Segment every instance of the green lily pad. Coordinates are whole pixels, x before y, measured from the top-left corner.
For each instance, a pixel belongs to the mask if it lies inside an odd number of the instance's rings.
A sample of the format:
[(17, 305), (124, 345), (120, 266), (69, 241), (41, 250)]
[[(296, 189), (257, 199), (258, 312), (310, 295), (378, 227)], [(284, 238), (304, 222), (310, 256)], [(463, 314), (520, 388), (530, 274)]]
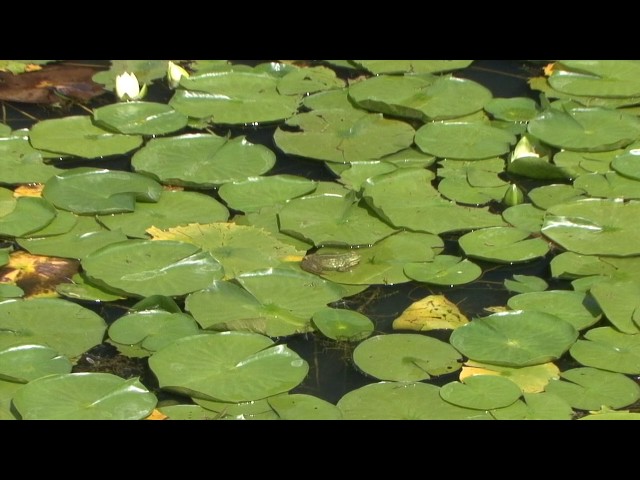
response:
[(407, 333), (374, 336), (360, 343), (353, 352), (353, 360), (356, 366), (365, 373), (381, 380), (400, 381), (406, 382), (423, 380), (459, 370), (461, 357), (459, 353), (448, 344), (434, 338), (419, 334)]
[(45, 227), (53, 221), (57, 213), (55, 208), (46, 199), (35, 197), (20, 197), (15, 204), (15, 208), (9, 213), (0, 218), (0, 236), (19, 237), (35, 232)]
[(578, 337), (578, 332), (571, 324), (552, 314), (536, 311), (508, 311), (477, 319), (453, 331), (450, 342), (456, 349), (469, 358), (476, 361), (513, 367), (520, 367), (540, 364), (558, 359), (568, 350)]
[(548, 209), (555, 205), (574, 202), (575, 201), (587, 198), (583, 190), (574, 188), (572, 185), (558, 184), (553, 184), (535, 188), (529, 191), (528, 195), (533, 204), (540, 209)]
[(208, 400), (192, 396), (192, 400), (199, 406), (206, 410), (207, 419), (236, 420), (276, 420), (280, 418), (270, 405), (267, 398), (253, 401), (232, 403)]
[(513, 97), (509, 98), (495, 98), (486, 103), (484, 108), (493, 118), (506, 121), (515, 122), (525, 122), (534, 118), (538, 112), (538, 108), (536, 103), (533, 99), (524, 97)]
[(42, 150), (91, 159), (101, 157), (124, 154), (142, 145), (142, 137), (137, 135), (125, 135), (114, 133), (94, 125), (89, 116), (72, 116), (68, 117), (40, 121), (32, 127), (29, 136), (32, 147)]
[(601, 413), (589, 415), (580, 418), (579, 420), (640, 420), (640, 413), (628, 412), (615, 412)]
[(18, 415), (12, 407), (12, 399), (15, 394), (23, 385), (22, 383), (12, 382), (0, 380), (0, 420), (18, 420)]
[(604, 370), (635, 375), (640, 374), (640, 336), (622, 333), (610, 327), (602, 327), (586, 331), (583, 340), (578, 340), (570, 349), (571, 356), (583, 365)]
[(17, 203), (17, 199), (13, 195), (13, 191), (6, 188), (0, 187), (0, 218), (4, 217), (11, 213), (16, 207)]
[(551, 393), (545, 392), (541, 393), (523, 393), (524, 400), (519, 400), (505, 408), (496, 409), (491, 411), (491, 415), (498, 420), (571, 420), (575, 414), (569, 403), (560, 397)]
[(312, 317), (313, 323), (323, 335), (331, 339), (341, 341), (359, 341), (368, 337), (373, 333), (374, 325), (372, 321), (366, 316), (356, 311), (324, 307), (315, 312)]
[(479, 266), (468, 260), (459, 257), (447, 255), (438, 255), (430, 262), (415, 262), (404, 264), (404, 272), (410, 278), (422, 282), (438, 285), (458, 285), (471, 282), (479, 278), (482, 274), (482, 270)]
[(559, 62), (548, 79), (549, 84), (555, 89), (569, 95), (603, 97), (621, 97), (640, 96), (640, 83), (638, 79), (640, 74), (640, 62), (633, 60), (564, 60)]
[(531, 238), (530, 232), (511, 227), (493, 227), (478, 230), (468, 233), (459, 238), (459, 245), (468, 256), (498, 263), (509, 263), (524, 262), (545, 256), (549, 250), (548, 242), (540, 238)]
[(164, 184), (184, 186), (199, 189), (209, 189), (229, 182), (246, 180), (250, 177), (263, 174), (272, 168), (275, 162), (275, 154), (266, 147), (250, 143), (242, 136), (231, 139), (210, 134), (187, 134), (175, 137), (157, 138), (150, 141), (132, 157), (132, 167), (135, 171), (152, 176)]
[(611, 198), (640, 199), (640, 181), (635, 179), (625, 177), (614, 172), (608, 172), (604, 174), (591, 173), (581, 175), (574, 180), (574, 188), (583, 190), (591, 197)]
[(345, 86), (345, 81), (337, 77), (335, 71), (329, 68), (322, 66), (296, 68), (290, 71), (281, 77), (277, 85), (278, 92), (283, 95), (291, 95), (306, 94), (333, 89), (338, 89)]
[(515, 383), (504, 377), (489, 375), (478, 375), (467, 378), (464, 382), (451, 382), (441, 387), (440, 392), (440, 396), (446, 401), (452, 404), (463, 407), (481, 410), (487, 410), (506, 407), (515, 402), (522, 394), (520, 387)]
[(218, 330), (243, 330), (262, 333), (273, 337), (305, 332), (312, 330), (310, 322), (313, 314), (328, 304), (345, 296), (343, 289), (338, 285), (306, 272), (280, 269), (268, 269), (241, 275), (235, 279), (242, 286), (226, 281), (217, 281), (208, 289), (196, 292), (187, 297), (185, 307), (203, 328)]
[(374, 176), (387, 173), (394, 171), (399, 168), (392, 163), (382, 160), (375, 160), (373, 161), (356, 162), (349, 164), (328, 163), (325, 165), (341, 177), (337, 180), (351, 190), (359, 191), (367, 179)]
[(592, 296), (582, 292), (559, 290), (551, 290), (550, 291), (523, 293), (509, 298), (507, 305), (514, 310), (531, 310), (545, 312), (556, 316), (570, 323), (578, 330), (582, 330), (595, 324), (602, 318), (602, 312)]
[(515, 136), (508, 132), (480, 122), (432, 122), (420, 127), (415, 134), (415, 143), (423, 151), (437, 157), (465, 160), (483, 159), (502, 155), (508, 152), (516, 141)]
[(120, 102), (95, 109), (93, 115), (94, 124), (100, 127), (113, 130), (123, 134), (152, 135), (162, 135), (180, 130), (187, 125), (187, 116), (162, 103), (144, 102)]
[(280, 419), (287, 420), (335, 420), (342, 419), (342, 412), (334, 405), (326, 401), (314, 396), (302, 394), (289, 394), (287, 395), (279, 395), (268, 398), (267, 400), (270, 405), (278, 415)]
[(548, 209), (546, 213), (542, 233), (566, 249), (580, 254), (591, 255), (603, 255), (628, 256), (640, 254), (640, 245), (633, 240), (640, 234), (640, 225), (635, 220), (640, 212), (640, 203), (625, 203), (620, 200), (602, 199), (586, 199), (566, 204), (557, 205)]
[[(476, 208), (459, 206), (454, 202), (443, 199), (438, 192), (431, 184), (434, 174), (426, 169), (402, 168), (388, 174), (381, 175), (368, 179), (365, 183), (362, 195), (368, 204), (383, 218), (398, 227), (403, 227), (411, 230), (437, 234), (493, 226), (505, 225), (500, 216), (490, 213), (487, 208)], [(399, 198), (404, 200), (398, 203)]]
[(220, 418), (215, 413), (198, 405), (181, 404), (177, 405), (160, 406), (157, 410), (168, 417), (166, 420), (212, 420)]
[(210, 196), (198, 192), (176, 191), (163, 191), (156, 203), (139, 203), (133, 212), (107, 215), (97, 215), (98, 221), (112, 231), (121, 230), (127, 237), (148, 238), (146, 230), (152, 227), (163, 229), (187, 225), (192, 223), (207, 224), (226, 221), (229, 216), (229, 211), (225, 206)]
[(56, 292), (62, 296), (70, 299), (97, 302), (108, 302), (125, 299), (127, 297), (115, 294), (98, 287), (86, 281), (85, 276), (77, 274), (72, 277), (72, 282), (60, 284), (56, 286)]
[(33, 148), (29, 142), (28, 135), (15, 132), (11, 135), (6, 137), (0, 137), (0, 183), (12, 185), (34, 183), (43, 183), (51, 177), (61, 171), (58, 167), (44, 163), (43, 153)]
[(331, 162), (346, 163), (377, 159), (412, 146), (415, 130), (405, 122), (385, 118), (380, 114), (368, 113), (363, 110), (358, 110), (353, 109), (324, 109), (298, 114), (288, 119), (285, 123), (288, 129), (278, 128), (274, 135), (275, 144), (287, 154)]
[(328, 245), (371, 245), (395, 232), (395, 230), (358, 203), (352, 194), (342, 195), (316, 193), (294, 199), (286, 203), (278, 215), (281, 232), (312, 242), (317, 246)]
[(474, 409), (468, 409), (451, 404), (443, 400), (440, 396), (438, 387), (430, 384), (415, 382), (379, 382), (355, 389), (347, 393), (338, 401), (337, 406), (341, 411), (345, 420), (451, 420), (492, 419), (487, 413)]
[(571, 369), (561, 373), (561, 379), (551, 381), (547, 387), (546, 391), (556, 395), (570, 404), (573, 408), (583, 410), (597, 410), (604, 406), (615, 409), (621, 408), (634, 403), (640, 398), (640, 387), (635, 381), (620, 373), (609, 372), (589, 367)]
[(514, 274), (512, 279), (504, 279), (504, 287), (511, 292), (520, 293), (525, 294), (523, 293), (540, 292), (545, 291), (549, 286), (547, 282), (542, 278), (534, 276)]
[(524, 230), (533, 233), (539, 233), (543, 224), (544, 210), (536, 207), (528, 202), (524, 204), (516, 205), (507, 208), (502, 213), (502, 218), (512, 226), (520, 230)]
[(640, 168), (638, 167), (640, 151), (640, 149), (633, 149), (628, 152), (617, 156), (612, 160), (610, 166), (619, 174), (634, 180), (640, 180)]
[(381, 75), (356, 83), (349, 87), (349, 97), (356, 105), (365, 109), (397, 117), (403, 117), (425, 121), (434, 120), (441, 120), (464, 116), (480, 110), (491, 98), (491, 92), (483, 86), (471, 80), (457, 78), (450, 76), (433, 77), (429, 78), (414, 76), (397, 76)]
[(69, 358), (73, 358), (101, 343), (107, 327), (105, 322), (99, 315), (88, 309), (69, 301), (51, 298), (36, 298), (27, 300), (6, 300), (0, 303), (0, 349), (21, 345), (44, 345)]
[(351, 109), (355, 108), (348, 97), (348, 88), (343, 88), (341, 89), (334, 89), (315, 93), (303, 98), (302, 105), (310, 110), (339, 109)]
[(106, 89), (114, 90), (116, 77), (124, 72), (130, 72), (135, 74), (140, 84), (150, 84), (154, 80), (162, 78), (166, 75), (168, 64), (168, 60), (111, 60), (111, 65), (109, 69), (97, 73), (93, 76), (93, 80), (104, 85)]
[(63, 374), (71, 372), (72, 365), (68, 358), (59, 354), (54, 349), (41, 345), (21, 345), (12, 347), (0, 349), (0, 379), (16, 382), (26, 383), (40, 377), (51, 374)]
[[(109, 231), (97, 222), (94, 217), (82, 216), (77, 216), (68, 212), (60, 211), (56, 219), (63, 216), (68, 217), (65, 221), (73, 221), (73, 227), (64, 233), (55, 235), (46, 235), (51, 231), (47, 228), (36, 231), (22, 238), (17, 238), (17, 243), (23, 248), (33, 254), (82, 259), (90, 253), (107, 245), (127, 240), (127, 236), (119, 230)], [(50, 225), (54, 225), (55, 219)]]
[(555, 147), (579, 151), (605, 151), (623, 147), (635, 141), (640, 135), (640, 121), (637, 117), (617, 111), (600, 108), (577, 108), (562, 110), (552, 108), (545, 111), (529, 122), (528, 127), (528, 132), (540, 140)]
[(15, 285), (9, 284), (0, 284), (0, 302), (6, 299), (23, 297), (25, 293), (21, 288)]
[(193, 317), (182, 313), (171, 313), (160, 310), (146, 310), (129, 314), (119, 318), (109, 327), (108, 334), (110, 339), (117, 344), (131, 345), (140, 344), (141, 348), (151, 353), (156, 351), (182, 337), (193, 335), (199, 333), (199, 328)]
[(71, 373), (67, 374), (45, 376), (32, 381), (27, 384), (14, 395), (13, 404), (24, 420), (62, 420), (66, 419), (85, 420), (138, 420), (146, 417), (153, 411), (158, 399), (136, 378), (127, 380), (108, 373)]
[(151, 178), (130, 172), (84, 167), (78, 167), (64, 172), (53, 177), (46, 182), (42, 194), (44, 198), (60, 209), (69, 211), (81, 215), (107, 214), (133, 211), (137, 202), (157, 202), (162, 192), (162, 186)]
[(158, 379), (160, 387), (197, 397), (228, 402), (239, 402), (257, 400), (288, 391), (302, 382), (308, 371), (308, 363), (284, 345), (276, 345), (269, 338), (259, 334), (243, 332), (225, 332), (217, 334), (189, 336), (179, 339), (152, 355), (149, 360), (150, 367)]
[(162, 230), (155, 228), (147, 229), (155, 240), (175, 240), (195, 245), (210, 253), (224, 267), (224, 279), (231, 279), (243, 273), (274, 267), (279, 267), (290, 257), (300, 257), (304, 252), (281, 242), (272, 235), (259, 228), (220, 222), (202, 225), (194, 224)]
[(603, 152), (577, 152), (566, 150), (560, 151), (553, 156), (553, 162), (562, 169), (574, 178), (586, 173), (606, 173), (612, 170), (612, 160), (618, 156), (626, 152), (621, 149), (617, 149)]
[(214, 280), (221, 278), (223, 274), (223, 267), (207, 252), (203, 252), (196, 246), (187, 243), (174, 241), (128, 240), (103, 247), (82, 258), (82, 268), (91, 282), (142, 297), (153, 295), (179, 296), (210, 286)]
[(624, 281), (608, 280), (603, 280), (591, 286), (590, 293), (599, 305), (607, 319), (620, 331), (627, 334), (633, 334), (640, 333), (639, 323), (634, 321), (635, 311), (639, 305), (640, 285), (637, 281), (629, 280)]
[(468, 67), (474, 60), (352, 60), (358, 65), (376, 75), (387, 73), (402, 73), (406, 72), (417, 73), (434, 73), (451, 71)]
[(463, 381), (469, 377), (476, 375), (497, 375), (509, 379), (520, 387), (521, 391), (525, 393), (535, 393), (544, 391), (546, 386), (552, 378), (558, 378), (559, 370), (557, 366), (551, 362), (535, 365), (520, 367), (509, 367), (472, 361), (468, 359), (465, 363), (460, 374), (460, 380)]
[(195, 75), (181, 80), (181, 86), (185, 90), (177, 90), (168, 104), (176, 110), (190, 117), (201, 118), (211, 117), (216, 124), (243, 124), (273, 122), (288, 118), (296, 113), (300, 100), (300, 95), (281, 95), (278, 90), (279, 79), (273, 75), (248, 71), (237, 71), (229, 70)]
[(313, 192), (316, 188), (317, 182), (293, 175), (275, 175), (271, 176), (250, 177), (245, 180), (225, 183), (218, 190), (220, 197), (232, 208), (246, 213), (257, 212), (265, 206), (282, 205), (291, 199)]
[(562, 252), (551, 260), (550, 264), (552, 277), (563, 279), (572, 279), (585, 276), (599, 275), (610, 276), (616, 273), (616, 267), (608, 262), (602, 261), (599, 257), (588, 255), (582, 255), (571, 252)]

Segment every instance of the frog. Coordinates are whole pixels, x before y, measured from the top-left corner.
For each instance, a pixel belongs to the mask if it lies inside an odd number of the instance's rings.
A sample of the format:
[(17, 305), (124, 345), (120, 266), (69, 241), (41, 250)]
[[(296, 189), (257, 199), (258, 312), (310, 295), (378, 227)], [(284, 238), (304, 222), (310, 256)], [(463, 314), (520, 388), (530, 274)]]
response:
[(350, 270), (360, 262), (361, 257), (355, 252), (348, 252), (346, 253), (333, 254), (325, 253), (316, 253), (307, 255), (301, 260), (300, 267), (305, 271), (316, 274), (322, 274), (323, 272), (332, 271), (345, 272)]

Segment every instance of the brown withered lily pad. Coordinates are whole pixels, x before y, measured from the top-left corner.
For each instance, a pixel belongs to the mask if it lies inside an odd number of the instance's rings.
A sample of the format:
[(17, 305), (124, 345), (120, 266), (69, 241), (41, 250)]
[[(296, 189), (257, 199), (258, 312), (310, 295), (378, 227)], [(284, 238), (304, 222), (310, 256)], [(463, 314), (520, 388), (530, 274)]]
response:
[(10, 72), (0, 71), (0, 100), (17, 102), (49, 104), (60, 103), (64, 97), (83, 102), (105, 93), (103, 86), (92, 81), (92, 76), (100, 69), (84, 66), (62, 65), (45, 66), (39, 70), (15, 75)]
[(78, 272), (79, 262), (73, 259), (35, 255), (20, 251), (12, 253), (8, 264), (0, 268), (0, 283), (13, 284), (21, 288), (25, 293), (25, 298), (42, 297), (54, 297), (58, 296), (55, 290), (56, 285), (71, 282), (71, 277)]

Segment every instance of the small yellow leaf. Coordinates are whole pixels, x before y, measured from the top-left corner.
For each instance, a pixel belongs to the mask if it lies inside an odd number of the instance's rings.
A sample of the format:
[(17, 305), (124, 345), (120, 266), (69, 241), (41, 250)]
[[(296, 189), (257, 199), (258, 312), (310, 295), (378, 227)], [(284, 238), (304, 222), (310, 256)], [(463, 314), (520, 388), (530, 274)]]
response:
[(543, 71), (545, 76), (550, 76), (553, 72), (555, 65), (555, 63), (550, 63), (543, 67)]
[(469, 322), (468, 318), (462, 314), (456, 305), (448, 300), (444, 295), (431, 295), (413, 303), (397, 318), (393, 322), (392, 326), (394, 330), (409, 330), (424, 331), (440, 329), (455, 329)]
[(13, 196), (17, 198), (20, 197), (41, 197), (41, 195), (44, 185), (35, 183), (33, 184), (28, 184), (19, 186), (13, 191)]
[(154, 409), (152, 413), (147, 417), (146, 416), (145, 420), (164, 420), (168, 418), (169, 417), (156, 409)]
[(509, 379), (518, 385), (524, 393), (536, 393), (543, 392), (550, 380), (559, 378), (559, 368), (554, 364), (550, 362), (542, 364), (525, 367), (507, 367), (481, 363), (469, 360), (464, 365), (461, 370), (459, 377), (460, 381), (475, 375), (494, 375), (503, 376)]

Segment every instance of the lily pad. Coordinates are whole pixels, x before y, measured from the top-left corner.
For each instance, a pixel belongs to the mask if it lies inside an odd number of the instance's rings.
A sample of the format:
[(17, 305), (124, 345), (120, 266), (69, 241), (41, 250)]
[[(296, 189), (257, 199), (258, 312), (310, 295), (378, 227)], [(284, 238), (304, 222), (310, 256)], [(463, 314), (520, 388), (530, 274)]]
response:
[(344, 80), (337, 77), (335, 71), (329, 68), (322, 66), (316, 66), (314, 67), (306, 67), (293, 69), (281, 77), (277, 85), (278, 92), (283, 95), (289, 95), (308, 94), (326, 90), (343, 88), (345, 84)]
[(331, 162), (346, 163), (358, 161), (374, 160), (409, 147), (413, 142), (415, 130), (408, 124), (401, 121), (384, 118), (382, 114), (368, 113), (364, 110), (350, 109), (322, 109), (298, 114), (285, 121), (286, 129), (279, 127), (274, 134), (274, 141), (281, 150), (290, 155), (294, 155)]
[(580, 189), (584, 191), (591, 197), (633, 199), (640, 199), (640, 181), (632, 178), (628, 178), (613, 172), (608, 172), (604, 174), (593, 173), (581, 175), (574, 180), (574, 188)]
[(69, 359), (50, 348), (42, 345), (20, 345), (0, 350), (0, 379), (17, 382), (26, 383), (40, 377), (51, 374), (63, 374), (71, 372), (72, 365)]
[(496, 409), (491, 411), (491, 415), (498, 420), (571, 420), (575, 414), (569, 403), (560, 397), (551, 393), (545, 392), (541, 393), (523, 393), (524, 400), (519, 400), (505, 408)]
[(282, 205), (289, 200), (313, 192), (316, 188), (317, 182), (293, 175), (275, 175), (271, 176), (250, 177), (245, 180), (225, 183), (218, 190), (220, 197), (232, 208), (246, 213), (257, 212), (265, 206)]
[(196, 334), (200, 331), (193, 317), (182, 313), (171, 313), (160, 310), (146, 310), (128, 314), (118, 319), (109, 327), (108, 334), (110, 339), (117, 344), (132, 345), (139, 344), (142, 349), (152, 353), (180, 338)]
[(543, 392), (550, 380), (558, 377), (560, 370), (556, 365), (550, 362), (536, 365), (521, 367), (509, 367), (483, 363), (469, 360), (464, 364), (460, 373), (459, 380), (464, 381), (469, 377), (476, 375), (497, 375), (507, 378), (519, 386), (523, 393), (534, 393)]
[(548, 209), (546, 213), (542, 233), (566, 249), (579, 254), (594, 255), (630, 256), (640, 254), (640, 245), (633, 240), (640, 234), (640, 225), (635, 220), (640, 212), (640, 203), (629, 202), (625, 204), (622, 200), (599, 199), (586, 199), (570, 203), (557, 205)]
[(13, 404), (24, 420), (134, 420), (142, 419), (148, 416), (156, 406), (157, 398), (150, 392), (135, 378), (127, 380), (108, 373), (72, 373), (66, 374), (45, 376), (32, 381), (27, 384), (14, 395)]
[(358, 312), (349, 310), (324, 307), (315, 312), (312, 317), (313, 323), (323, 335), (331, 339), (341, 341), (359, 341), (368, 337), (373, 333), (374, 325), (372, 321), (366, 316)]
[(400, 381), (406, 382), (423, 380), (455, 371), (460, 368), (461, 355), (448, 344), (437, 339), (418, 334), (406, 333), (374, 336), (360, 343), (353, 352), (353, 360), (356, 366), (365, 373), (381, 380)]
[(533, 233), (539, 233), (543, 224), (544, 210), (529, 203), (515, 205), (508, 208), (502, 212), (502, 218), (512, 226), (520, 230), (524, 230)]
[(533, 204), (540, 209), (548, 209), (555, 205), (566, 203), (570, 203), (579, 200), (587, 198), (583, 190), (574, 188), (573, 185), (559, 184), (551, 184), (553, 185), (548, 185), (537, 187), (529, 191), (528, 195)]
[(612, 160), (610, 165), (615, 171), (624, 176), (634, 180), (640, 180), (640, 168), (637, 166), (640, 161), (640, 149), (633, 149), (628, 152), (617, 156)]
[(491, 98), (491, 92), (483, 86), (471, 80), (446, 76), (426, 78), (417, 76), (398, 76), (383, 75), (372, 77), (349, 87), (349, 98), (357, 105), (365, 109), (397, 117), (404, 117), (423, 121), (448, 119), (467, 115), (480, 110)]
[(335, 420), (342, 419), (342, 413), (336, 406), (315, 396), (302, 394), (276, 395), (267, 399), (270, 405), (282, 420)]
[(30, 141), (34, 148), (46, 151), (54, 152), (64, 155), (71, 155), (90, 159), (107, 156), (124, 154), (142, 145), (142, 137), (137, 135), (126, 135), (114, 133), (94, 125), (89, 116), (71, 116), (67, 117), (40, 121), (32, 127), (29, 135)]
[(112, 231), (121, 230), (127, 237), (148, 238), (147, 229), (154, 227), (161, 229), (182, 226), (194, 223), (207, 224), (226, 221), (229, 216), (229, 211), (225, 206), (210, 196), (198, 192), (176, 191), (163, 191), (156, 203), (139, 203), (133, 212), (107, 215), (97, 215), (98, 221)]
[(276, 420), (280, 418), (270, 405), (267, 398), (254, 401), (233, 403), (208, 400), (192, 396), (192, 400), (199, 406), (206, 410), (206, 419), (237, 420)]
[(469, 322), (468, 318), (463, 314), (455, 304), (451, 302), (443, 295), (430, 295), (413, 303), (403, 311), (401, 315), (394, 320), (392, 326), (394, 330), (401, 330), (405, 329), (410, 330), (425, 331), (443, 329), (448, 329), (453, 330)]
[(548, 79), (549, 84), (555, 89), (568, 95), (606, 97), (621, 97), (640, 96), (640, 83), (638, 79), (640, 74), (640, 62), (633, 60), (564, 60), (559, 62)]
[(466, 378), (464, 382), (451, 382), (441, 387), (440, 392), (440, 396), (446, 401), (452, 404), (463, 407), (481, 410), (487, 410), (506, 407), (515, 402), (522, 394), (520, 387), (515, 383), (504, 377), (488, 375), (479, 375)]
[(0, 218), (4, 217), (11, 213), (16, 207), (17, 203), (17, 199), (13, 195), (13, 191), (6, 188), (0, 187)]
[(223, 267), (207, 252), (203, 252), (196, 246), (187, 243), (174, 241), (128, 240), (103, 247), (82, 258), (82, 266), (88, 278), (94, 283), (143, 297), (155, 294), (159, 295), (178, 296), (208, 287), (223, 275)]
[(175, 137), (157, 138), (150, 141), (132, 157), (132, 168), (136, 171), (157, 178), (161, 183), (203, 189), (217, 187), (224, 183), (246, 180), (251, 177), (265, 173), (272, 168), (275, 162), (275, 154), (265, 146), (253, 144), (241, 136), (231, 139), (210, 134), (188, 134)]
[(582, 330), (595, 324), (602, 318), (602, 311), (591, 295), (582, 292), (559, 290), (551, 290), (549, 291), (525, 293), (513, 296), (509, 299), (507, 303), (510, 308), (514, 310), (531, 310), (540, 311), (552, 314), (572, 324), (578, 330)]
[(387, 73), (402, 73), (406, 72), (415, 73), (435, 73), (451, 71), (468, 67), (474, 60), (352, 60), (358, 65), (376, 75)]
[(9, 213), (0, 218), (0, 236), (19, 237), (35, 232), (49, 225), (54, 219), (57, 213), (55, 208), (46, 200), (42, 198), (32, 197), (20, 197), (15, 204), (15, 208)]
[(15, 394), (23, 385), (22, 383), (13, 382), (0, 380), (0, 420), (18, 420), (18, 415), (14, 408), (12, 408), (12, 399)]
[(107, 214), (133, 211), (137, 202), (157, 202), (163, 189), (160, 184), (148, 177), (130, 172), (86, 167), (80, 167), (67, 170), (53, 177), (46, 182), (42, 193), (43, 197), (60, 209), (69, 211), (81, 215)]
[(524, 293), (539, 292), (545, 291), (548, 287), (548, 283), (542, 278), (534, 276), (513, 274), (513, 279), (505, 279), (504, 284), (506, 289), (512, 292), (524, 294)]
[(189, 78), (180, 80), (184, 90), (177, 90), (168, 104), (176, 110), (190, 117), (201, 118), (211, 118), (216, 124), (243, 124), (273, 122), (288, 118), (296, 112), (300, 101), (300, 95), (282, 95), (278, 90), (279, 79), (274, 75), (249, 71), (220, 71), (193, 75)]
[(571, 369), (561, 373), (561, 379), (551, 381), (545, 391), (556, 395), (566, 401), (574, 408), (582, 410), (597, 410), (604, 406), (615, 409), (622, 408), (632, 404), (640, 398), (640, 386), (632, 379), (620, 373), (609, 372), (589, 367)]
[(388, 225), (357, 202), (352, 194), (345, 192), (344, 196), (333, 194), (320, 194), (316, 193), (294, 199), (286, 203), (278, 215), (280, 226), (280, 230), (284, 233), (313, 242), (316, 246), (329, 245), (371, 245), (397, 231)]
[(579, 151), (605, 151), (623, 147), (635, 141), (640, 135), (640, 121), (637, 117), (617, 111), (601, 108), (577, 108), (562, 110), (550, 107), (528, 123), (528, 132), (540, 140), (555, 147)]
[(56, 292), (62, 296), (70, 299), (97, 302), (108, 302), (125, 299), (127, 297), (115, 294), (98, 287), (86, 281), (83, 275), (77, 274), (71, 278), (72, 283), (64, 283), (56, 286)]
[(94, 124), (100, 127), (113, 130), (123, 134), (152, 135), (162, 135), (180, 130), (186, 126), (188, 117), (165, 104), (149, 102), (120, 102), (95, 109), (93, 115)]
[(479, 278), (482, 274), (482, 269), (477, 265), (469, 260), (454, 256), (448, 255), (439, 255), (430, 262), (410, 263), (405, 264), (404, 269), (405, 274), (411, 279), (431, 284), (440, 285), (458, 285), (471, 282)]
[(432, 122), (420, 127), (415, 134), (415, 143), (423, 151), (437, 157), (465, 160), (483, 159), (502, 155), (508, 152), (517, 139), (510, 132), (479, 122)]
[(228, 402), (239, 402), (257, 400), (288, 391), (302, 382), (308, 371), (308, 363), (284, 345), (276, 345), (269, 338), (259, 334), (243, 332), (225, 332), (217, 334), (188, 336), (177, 340), (151, 356), (149, 363), (152, 370), (158, 378), (160, 387), (201, 398)]
[(485, 412), (456, 406), (443, 400), (440, 396), (438, 386), (417, 382), (379, 382), (355, 389), (347, 393), (338, 401), (337, 406), (341, 411), (345, 420), (455, 420), (488, 419), (492, 418)]
[(460, 246), (468, 256), (498, 263), (509, 263), (524, 262), (545, 256), (549, 250), (548, 242), (540, 238), (531, 238), (530, 232), (510, 227), (494, 227), (477, 230), (466, 234), (459, 238)]
[(525, 122), (534, 118), (538, 112), (538, 108), (536, 103), (533, 99), (524, 97), (513, 97), (509, 98), (493, 98), (483, 107), (493, 118), (506, 121), (515, 122)]
[(520, 367), (541, 364), (558, 359), (571, 347), (578, 337), (578, 332), (571, 324), (552, 314), (536, 311), (509, 311), (475, 319), (471, 322), (453, 331), (449, 342), (462, 354), (475, 361), (511, 367)]
[(0, 349), (21, 345), (40, 345), (51, 348), (57, 352), (69, 358), (73, 358), (101, 343), (107, 327), (105, 322), (99, 315), (88, 309), (72, 302), (60, 299), (50, 298), (36, 298), (27, 300), (7, 300), (0, 302)]
[(640, 374), (640, 336), (622, 333), (610, 327), (602, 327), (586, 331), (583, 340), (578, 340), (570, 349), (571, 356), (583, 365), (609, 371), (635, 375)]
[(54, 165), (46, 164), (43, 153), (33, 148), (29, 142), (28, 137), (28, 132), (25, 130), (18, 130), (6, 137), (0, 136), (0, 179), (0, 183), (9, 185), (33, 183), (43, 183), (52, 176), (62, 171)]

